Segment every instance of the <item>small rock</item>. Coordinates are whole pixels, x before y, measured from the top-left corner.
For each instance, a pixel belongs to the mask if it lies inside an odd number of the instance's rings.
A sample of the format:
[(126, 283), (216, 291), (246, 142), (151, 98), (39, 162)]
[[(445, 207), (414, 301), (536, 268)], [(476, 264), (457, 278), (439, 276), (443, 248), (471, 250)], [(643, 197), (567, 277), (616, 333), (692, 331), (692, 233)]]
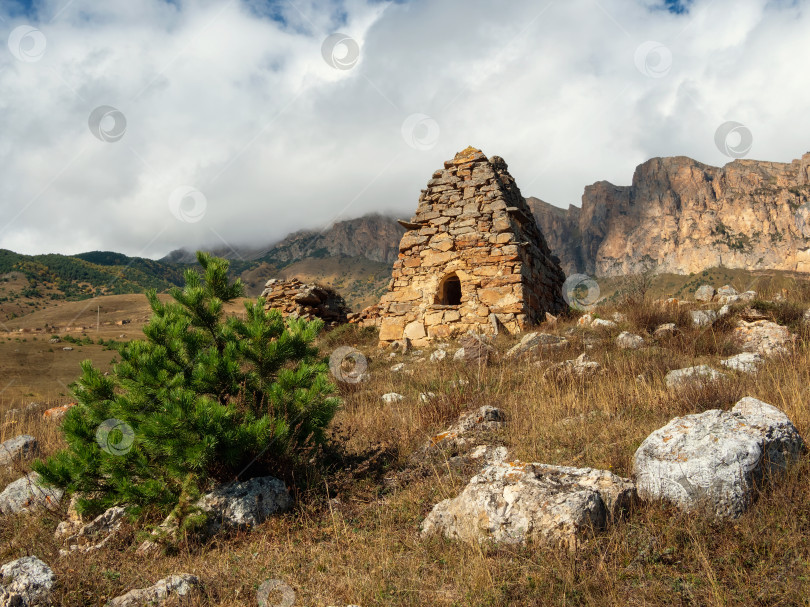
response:
[(0, 606), (7, 607), (32, 607), (51, 604), (50, 597), (56, 578), (52, 570), (41, 560), (33, 556), (27, 556), (5, 564), (0, 569)]
[(694, 326), (701, 327), (711, 326), (717, 318), (717, 313), (713, 310), (692, 310), (690, 313), (692, 320)]
[(438, 349), (431, 353), (430, 358), (430, 362), (438, 362), (443, 360), (446, 358), (447, 354), (446, 350), (442, 349)]
[(611, 318), (614, 322), (619, 323), (627, 322), (628, 318), (626, 314), (618, 312), (614, 312)]
[(22, 513), (42, 507), (55, 510), (58, 506), (63, 494), (62, 489), (41, 486), (39, 482), (39, 474), (32, 472), (8, 485), (0, 495), (0, 514), (6, 515)]
[(72, 351), (73, 349), (74, 348), (70, 346), (69, 346), (62, 347), (62, 350), (65, 351)]
[(464, 360), (465, 356), (465, 349), (462, 347), (457, 349), (453, 356), (453, 360), (455, 361), (459, 361)]
[(387, 393), (381, 396), (382, 399), (385, 403), (390, 404), (403, 401), (405, 396), (397, 393), (393, 392), (391, 393)]
[(577, 325), (581, 327), (590, 327), (594, 319), (593, 315), (589, 313), (586, 313), (577, 319)]
[(746, 302), (750, 302), (756, 299), (758, 295), (756, 291), (750, 290), (740, 293), (739, 298), (740, 300)]
[(447, 538), (475, 542), (486, 541), (513, 544), (534, 540), (544, 544), (574, 549), (579, 541), (594, 532), (601, 530), (625, 508), (631, 505), (635, 492), (632, 482), (605, 471), (586, 468), (581, 469), (532, 463), (510, 462), (501, 461), (490, 464), (472, 479), (459, 496), (437, 503), (421, 525), (422, 536), (441, 532)]
[(54, 421), (57, 421), (63, 418), (67, 411), (78, 404), (76, 403), (68, 403), (68, 404), (52, 408), (49, 409), (43, 412), (43, 419)]
[(77, 518), (61, 522), (58, 526), (54, 537), (68, 547), (60, 550), (60, 555), (64, 556), (73, 551), (86, 552), (94, 551), (103, 547), (113, 538), (120, 528), (127, 510), (123, 506), (117, 506), (109, 509), (88, 523), (83, 525)]
[(432, 392), (427, 392), (425, 393), (421, 393), (419, 394), (419, 398), (420, 402), (426, 403), (436, 398), (436, 394)]
[(568, 340), (560, 336), (555, 335), (547, 333), (541, 333), (537, 335), (540, 342), (540, 348), (559, 348), (564, 346), (568, 344)]
[(541, 341), (537, 332), (532, 332), (524, 335), (519, 343), (511, 348), (505, 355), (506, 359), (518, 358), (527, 354), (539, 346)]
[(672, 388), (692, 383), (696, 384), (713, 382), (725, 377), (725, 374), (717, 371), (706, 365), (700, 365), (671, 371), (665, 376), (666, 386)]
[(711, 302), (715, 294), (715, 289), (711, 285), (705, 284), (699, 287), (695, 292), (694, 297), (695, 300), (705, 302)]
[(610, 329), (617, 327), (616, 323), (610, 320), (603, 319), (597, 318), (591, 323), (591, 327), (596, 328)]
[(740, 320), (732, 333), (732, 337), (740, 342), (743, 350), (747, 352), (756, 352), (764, 356), (768, 356), (787, 353), (793, 346), (796, 338), (787, 328), (771, 321), (761, 320), (750, 322)]
[(58, 343), (62, 340), (59, 339), (61, 338), (55, 337), (49, 339), (49, 343), (54, 344), (54, 343)]
[(460, 416), (456, 423), (445, 431), (432, 437), (425, 446), (425, 450), (437, 446), (461, 446), (467, 443), (466, 435), (475, 432), (481, 432), (492, 431), (500, 428), (504, 425), (506, 417), (501, 409), (489, 405), (485, 405), (474, 411), (465, 413)]
[(616, 346), (621, 349), (638, 349), (644, 346), (644, 341), (642, 337), (638, 335), (626, 331), (622, 331), (616, 339)]
[(585, 352), (575, 359), (563, 361), (555, 364), (548, 368), (544, 373), (544, 377), (552, 379), (561, 379), (570, 376), (584, 377), (594, 375), (600, 371), (601, 366), (598, 362), (589, 360)]
[(677, 328), (675, 323), (665, 323), (658, 326), (653, 332), (653, 336), (658, 339), (675, 335), (677, 332)]
[(762, 356), (754, 352), (745, 352), (720, 361), (720, 364), (727, 368), (737, 371), (752, 374), (758, 370), (758, 366), (764, 362)]
[(740, 296), (737, 290), (729, 285), (725, 285), (717, 290), (717, 295), (718, 301), (722, 304), (728, 304), (735, 303), (740, 300)]
[(483, 365), (488, 363), (495, 353), (494, 348), (487, 343), (486, 338), (469, 332), (466, 336), (459, 340), (460, 350), (463, 350), (463, 356), (457, 351), (454, 359), (458, 360), (460, 355), (461, 359), (477, 366)]
[(730, 305), (728, 304), (724, 304), (717, 312), (717, 318), (721, 318), (730, 314), (731, 310)]
[(545, 322), (549, 328), (556, 328), (558, 320), (558, 317), (546, 312), (545, 315)]
[(741, 515), (753, 499), (755, 487), (761, 485), (761, 481), (797, 459), (804, 450), (804, 444), (797, 430), (783, 412), (757, 399), (747, 397), (740, 400), (730, 412), (711, 410), (674, 419), (648, 436), (635, 453), (634, 462), (639, 494), (642, 498), (667, 500), (683, 510), (703, 509), (719, 518), (735, 518)]
[(200, 581), (196, 576), (186, 573), (170, 576), (159, 581), (152, 586), (142, 589), (132, 590), (125, 594), (109, 601), (105, 607), (135, 607), (164, 605), (170, 599), (175, 596), (184, 597), (199, 591), (201, 585)]
[(405, 364), (403, 363), (399, 363), (394, 365), (389, 369), (393, 372), (400, 372), (405, 369)]
[(5, 466), (10, 464), (15, 461), (19, 461), (31, 456), (37, 450), (37, 441), (35, 437), (28, 435), (20, 435), (16, 437), (0, 443), (0, 466)]

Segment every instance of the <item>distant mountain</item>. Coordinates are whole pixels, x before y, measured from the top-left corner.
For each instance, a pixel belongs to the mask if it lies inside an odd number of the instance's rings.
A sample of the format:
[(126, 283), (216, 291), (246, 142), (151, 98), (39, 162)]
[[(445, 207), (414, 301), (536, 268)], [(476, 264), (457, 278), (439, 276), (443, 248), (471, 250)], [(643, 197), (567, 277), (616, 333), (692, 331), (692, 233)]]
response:
[(72, 256), (49, 254), (28, 256), (7, 250), (0, 250), (0, 317), (8, 318), (21, 315), (46, 306), (53, 300), (82, 300), (98, 295), (141, 293), (149, 289), (165, 291), (173, 286), (183, 284), (183, 266), (110, 252), (95, 251)]
[[(354, 219), (337, 222), (322, 230), (304, 230), (292, 233), (279, 242), (263, 246), (248, 246), (220, 247), (209, 249), (213, 254), (226, 259), (263, 262), (279, 267), (298, 261), (311, 258), (340, 257), (364, 258), (368, 260), (392, 265), (398, 256), (400, 239), (405, 230), (397, 222), (395, 218), (378, 214), (371, 214)], [(171, 263), (196, 263), (194, 251), (186, 249), (180, 249), (171, 252), (159, 261)]]
[(571, 206), (565, 211), (536, 199), (528, 201), (546, 239), (567, 273), (582, 272), (598, 276), (613, 276), (637, 273), (650, 269), (677, 274), (691, 274), (715, 267), (751, 270), (779, 270), (793, 272), (810, 272), (810, 152), (799, 159), (786, 163), (736, 159), (722, 167), (709, 166), (686, 157), (653, 158), (638, 166), (630, 186), (618, 186), (603, 180), (585, 188), (581, 208)]

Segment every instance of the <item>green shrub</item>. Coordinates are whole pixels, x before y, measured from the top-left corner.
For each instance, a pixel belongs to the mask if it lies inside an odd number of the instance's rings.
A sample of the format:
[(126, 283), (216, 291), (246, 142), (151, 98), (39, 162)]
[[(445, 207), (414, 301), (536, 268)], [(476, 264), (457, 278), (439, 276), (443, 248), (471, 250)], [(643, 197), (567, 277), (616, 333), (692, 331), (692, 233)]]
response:
[[(312, 450), (325, 441), (325, 430), (340, 403), (327, 376), (327, 367), (311, 344), (323, 326), (321, 322), (282, 318), (278, 311), (265, 311), (263, 299), (245, 302), (246, 318), (224, 317), (223, 304), (243, 295), (242, 282), (228, 283), (228, 261), (197, 253), (204, 275), (187, 269), (184, 288), (170, 291), (175, 302), (162, 304), (153, 290), (147, 294), (153, 314), (143, 330), (147, 340), (130, 341), (118, 348), (121, 360), (107, 377), (87, 360), (72, 392), (79, 404), (66, 414), (63, 429), (69, 448), (33, 465), (47, 482), (79, 495), (78, 511), (92, 513), (115, 504), (128, 503), (134, 511), (148, 505), (166, 513), (217, 482), (260, 475), (310, 459)], [(116, 426), (107, 436), (99, 430)]]

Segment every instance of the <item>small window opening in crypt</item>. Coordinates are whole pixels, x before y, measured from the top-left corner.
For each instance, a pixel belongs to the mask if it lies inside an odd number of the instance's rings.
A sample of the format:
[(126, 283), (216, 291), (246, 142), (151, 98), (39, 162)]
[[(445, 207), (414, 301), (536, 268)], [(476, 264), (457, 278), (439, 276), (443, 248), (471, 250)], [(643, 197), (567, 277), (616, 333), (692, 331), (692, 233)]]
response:
[(439, 287), (437, 302), (442, 305), (461, 305), (461, 295), (462, 297), (460, 278), (454, 273), (445, 277)]

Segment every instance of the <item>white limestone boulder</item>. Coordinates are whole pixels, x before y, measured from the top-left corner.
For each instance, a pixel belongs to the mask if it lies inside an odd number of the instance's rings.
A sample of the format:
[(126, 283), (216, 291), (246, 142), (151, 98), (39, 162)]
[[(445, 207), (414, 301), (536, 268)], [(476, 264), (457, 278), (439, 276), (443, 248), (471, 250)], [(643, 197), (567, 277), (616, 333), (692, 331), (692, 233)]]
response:
[(29, 457), (37, 450), (37, 442), (36, 438), (30, 435), (20, 435), (0, 443), (0, 466), (6, 466), (11, 464), (16, 461), (20, 461)]
[(690, 313), (693, 325), (697, 327), (704, 327), (711, 326), (717, 318), (717, 312), (713, 310), (692, 310)]
[(493, 462), (472, 479), (460, 495), (437, 504), (422, 523), (421, 529), (422, 535), (441, 534), (450, 539), (477, 542), (488, 541), (511, 544), (533, 541), (544, 544), (574, 549), (579, 541), (605, 528), (621, 511), (632, 503), (635, 493), (634, 485), (631, 481), (602, 470), (544, 465), (539, 463)]
[(615, 341), (617, 347), (621, 349), (638, 349), (644, 346), (644, 339), (640, 336), (623, 330), (617, 337)]
[(804, 443), (797, 430), (783, 412), (757, 399), (747, 397), (742, 399), (729, 411), (713, 410), (677, 418), (648, 436), (634, 454), (634, 468), (639, 496), (644, 499), (668, 501), (684, 511), (701, 510), (719, 518), (735, 518), (741, 515), (753, 500), (755, 486), (799, 457), (804, 450)]
[(760, 320), (749, 322), (740, 320), (737, 327), (732, 331), (732, 337), (740, 343), (743, 350), (747, 352), (756, 352), (764, 356), (785, 354), (793, 347), (796, 337), (785, 327), (767, 320)]
[(0, 569), (0, 607), (32, 607), (51, 604), (50, 597), (56, 578), (51, 568), (35, 556), (27, 556), (5, 564)]
[(764, 358), (759, 354), (755, 352), (744, 352), (720, 361), (721, 365), (732, 370), (750, 374), (756, 373), (760, 365), (764, 362)]
[(32, 472), (9, 484), (0, 495), (0, 515), (17, 514), (40, 508), (44, 508), (53, 510), (57, 508), (64, 492), (61, 489), (41, 486), (39, 474)]
[(195, 593), (199, 591), (201, 586), (200, 580), (196, 576), (189, 574), (170, 575), (147, 588), (132, 590), (107, 602), (106, 607), (137, 607), (162, 605), (166, 604), (175, 597), (190, 597)]
[(726, 375), (706, 365), (699, 365), (670, 371), (665, 377), (665, 382), (668, 388), (673, 388), (682, 387), (688, 385), (708, 384), (720, 380)]
[(703, 284), (695, 291), (694, 298), (695, 300), (703, 302), (711, 302), (715, 294), (715, 290), (713, 286), (707, 284)]

